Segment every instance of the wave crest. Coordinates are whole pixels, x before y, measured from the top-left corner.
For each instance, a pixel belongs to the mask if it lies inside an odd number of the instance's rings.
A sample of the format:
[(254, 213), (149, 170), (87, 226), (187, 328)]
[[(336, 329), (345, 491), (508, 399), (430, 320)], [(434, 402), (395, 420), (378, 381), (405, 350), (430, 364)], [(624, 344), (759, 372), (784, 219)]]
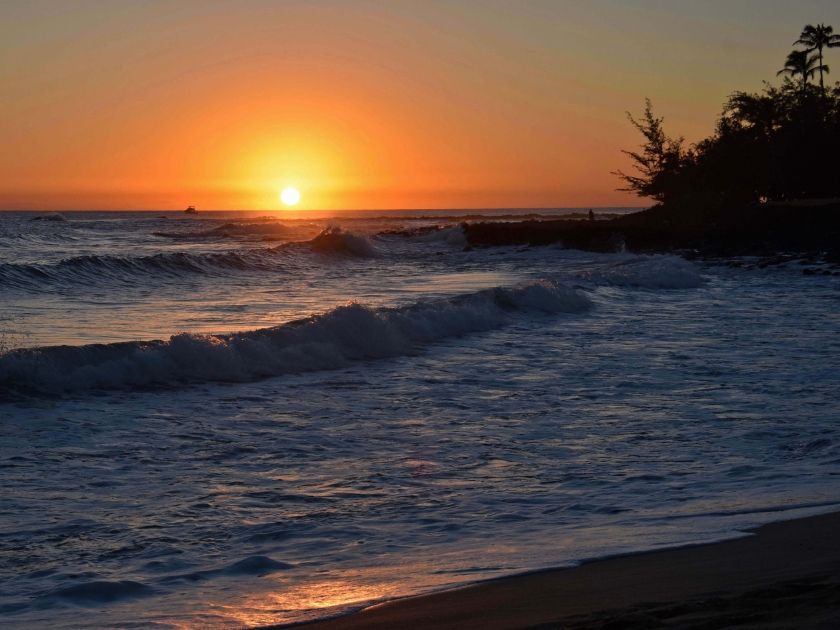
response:
[(180, 276), (185, 274), (210, 273), (234, 270), (265, 270), (273, 268), (269, 249), (213, 253), (165, 253), (135, 257), (85, 255), (66, 259), (51, 265), (18, 264), (12, 263), (0, 264), (0, 285), (24, 289), (37, 288), (46, 283), (75, 284), (92, 284), (107, 281), (127, 282), (139, 275), (164, 276)]
[(324, 253), (342, 254), (363, 257), (376, 257), (378, 252), (366, 238), (354, 234), (339, 227), (334, 226), (327, 228), (307, 243), (312, 249)]
[(376, 257), (378, 253), (368, 240), (339, 228), (328, 228), (311, 240), (284, 244), (271, 248), (256, 248), (219, 252), (171, 252), (142, 256), (84, 255), (66, 259), (54, 264), (32, 264), (0, 263), (0, 287), (10, 287), (27, 290), (40, 288), (45, 284), (74, 284), (91, 285), (105, 282), (129, 283), (139, 276), (166, 277), (178, 277), (189, 274), (222, 274), (232, 271), (276, 271), (288, 259), (278, 255), (308, 250), (324, 254), (339, 254), (362, 258)]
[(67, 393), (98, 389), (128, 389), (140, 387), (165, 387), (204, 381), (243, 382), (290, 373), (343, 368), (358, 360), (380, 359), (415, 354), (422, 345), (439, 339), (498, 328), (508, 322), (514, 314), (537, 311), (545, 313), (577, 313), (585, 310), (592, 304), (584, 294), (558, 283), (543, 281), (516, 288), (495, 288), (436, 302), (419, 302), (408, 307), (389, 309), (372, 309), (353, 302), (323, 314), (271, 328), (227, 335), (177, 334), (166, 341), (130, 342), (72, 347), (66, 346), (10, 351), (0, 356), (0, 396), (31, 393)]

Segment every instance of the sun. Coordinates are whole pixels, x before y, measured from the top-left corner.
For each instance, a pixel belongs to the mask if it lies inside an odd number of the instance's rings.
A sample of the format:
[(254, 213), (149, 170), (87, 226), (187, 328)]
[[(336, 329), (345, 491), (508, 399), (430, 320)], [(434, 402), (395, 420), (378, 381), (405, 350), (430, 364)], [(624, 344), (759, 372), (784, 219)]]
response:
[(294, 188), (287, 188), (282, 191), (280, 197), (283, 203), (289, 206), (293, 206), (299, 202), (301, 197), (299, 191)]

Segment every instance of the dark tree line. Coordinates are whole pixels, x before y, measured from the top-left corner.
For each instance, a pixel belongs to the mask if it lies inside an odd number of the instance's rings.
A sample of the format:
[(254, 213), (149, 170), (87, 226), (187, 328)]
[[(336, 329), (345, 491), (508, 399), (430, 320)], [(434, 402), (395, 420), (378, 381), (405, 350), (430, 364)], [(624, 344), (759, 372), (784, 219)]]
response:
[[(796, 43), (807, 46), (806, 50), (792, 52), (780, 74), (786, 75), (780, 88), (768, 85), (759, 93), (735, 92), (725, 103), (713, 135), (693, 146), (686, 146), (683, 138), (671, 138), (664, 131), (662, 118), (655, 117), (649, 100), (643, 117), (638, 120), (627, 114), (631, 122), (643, 135), (646, 140), (639, 151), (625, 151), (633, 160), (637, 174), (616, 173), (626, 185), (623, 189), (653, 199), (667, 206), (713, 210), (746, 205), (755, 202), (840, 197), (840, 81), (832, 87), (824, 87), (823, 75), (830, 71), (823, 61), (823, 49), (840, 46), (840, 39), (829, 26), (808, 25)], [(819, 74), (820, 85), (809, 82)]]

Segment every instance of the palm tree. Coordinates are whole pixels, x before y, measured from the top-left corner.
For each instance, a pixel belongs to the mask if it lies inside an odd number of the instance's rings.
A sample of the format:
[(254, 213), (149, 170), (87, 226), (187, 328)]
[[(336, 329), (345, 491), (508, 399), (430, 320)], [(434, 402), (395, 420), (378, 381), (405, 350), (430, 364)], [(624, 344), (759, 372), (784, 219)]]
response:
[(815, 26), (809, 24), (804, 27), (799, 39), (793, 44), (806, 46), (806, 52), (818, 51), (820, 71), (820, 87), (824, 92), (823, 69), (828, 74), (828, 67), (823, 65), (823, 48), (831, 48), (840, 47), (840, 35), (833, 34), (833, 27), (822, 24)]
[(808, 80), (813, 78), (818, 71), (823, 71), (828, 72), (828, 67), (819, 64), (819, 59), (817, 55), (809, 55), (808, 51), (795, 51), (790, 52), (786, 60), (785, 67), (777, 73), (777, 76), (784, 74), (792, 78), (802, 76), (802, 92), (806, 92)]

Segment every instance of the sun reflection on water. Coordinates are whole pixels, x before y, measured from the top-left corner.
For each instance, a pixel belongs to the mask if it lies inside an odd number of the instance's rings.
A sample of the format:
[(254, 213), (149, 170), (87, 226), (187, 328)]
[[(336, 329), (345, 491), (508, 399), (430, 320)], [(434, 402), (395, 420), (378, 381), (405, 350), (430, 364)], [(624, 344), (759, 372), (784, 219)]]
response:
[[(310, 618), (323, 615), (324, 609), (333, 609), (335, 614), (339, 614), (364, 607), (395, 596), (397, 592), (395, 587), (386, 583), (366, 584), (344, 579), (333, 579), (297, 585), (291, 589), (278, 583), (278, 588), (250, 594), (238, 601), (212, 605), (212, 614), (220, 620), (216, 627), (227, 627), (232, 623), (247, 627), (253, 627), (281, 623), (290, 623), (303, 620), (301, 614), (307, 611), (321, 611), (321, 614), (306, 616)], [(193, 626), (193, 630), (199, 626)]]

